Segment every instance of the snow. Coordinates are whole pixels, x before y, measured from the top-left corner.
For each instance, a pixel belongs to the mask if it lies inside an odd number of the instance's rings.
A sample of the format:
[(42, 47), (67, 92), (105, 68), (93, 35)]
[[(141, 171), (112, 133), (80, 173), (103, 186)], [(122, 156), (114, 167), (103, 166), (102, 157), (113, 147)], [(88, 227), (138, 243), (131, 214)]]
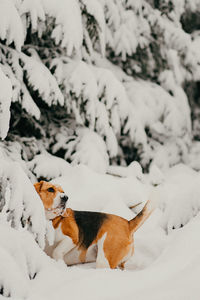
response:
[(33, 2), (29, 0), (26, 0), (22, 2), (20, 6), (17, 6), (18, 9), (20, 13), (20, 15), (23, 21), (23, 18), (26, 19), (26, 15), (29, 15), (30, 13), (30, 19), (32, 26), (32, 31), (36, 31), (39, 21), (39, 20), (44, 21), (45, 19), (45, 13), (40, 0), (37, 0)]
[(170, 231), (174, 228), (178, 228), (186, 224), (190, 219), (196, 215), (200, 209), (200, 191), (198, 181), (199, 183), (199, 174), (187, 167), (183, 165), (178, 165), (169, 170), (165, 175), (167, 180), (163, 184), (161, 192), (161, 206), (165, 207), (164, 212), (162, 223), (164, 228), (168, 231)]
[(11, 83), (9, 79), (3, 72), (1, 69), (1, 63), (0, 66), (0, 88), (1, 92), (0, 97), (0, 138), (3, 139), (5, 138), (9, 129), (10, 113), (10, 109), (12, 94), (12, 88)]
[(196, 142), (193, 142), (190, 148), (189, 157), (189, 166), (195, 170), (200, 170), (200, 155), (199, 157), (200, 149), (200, 142), (198, 141), (194, 141)]
[(0, 3), (0, 17), (1, 21), (0, 36), (1, 40), (6, 40), (7, 45), (10, 45), (13, 41), (15, 45), (15, 46), (18, 51), (20, 51), (22, 46), (24, 42), (24, 34), (22, 25), (20, 17), (16, 8), (14, 5), (13, 1), (9, 0), (2, 0)]
[[(181, 18), (186, 11), (194, 12), (200, 9), (199, 0), (188, 1), (180, 0), (174, 1), (172, 10), (167, 12), (151, 7), (150, 1), (84, 0), (0, 0), (0, 139), (5, 140), (9, 130), (11, 102), (15, 102), (12, 109), (14, 121), (11, 130), (11, 141), (0, 141), (0, 299), (55, 300), (59, 299), (108, 300), (126, 299), (147, 300), (200, 300), (199, 278), (200, 270), (199, 250), (200, 246), (200, 173), (200, 142), (192, 143), (191, 113), (188, 99), (183, 87), (186, 82), (198, 82), (200, 78), (200, 32), (186, 33), (181, 23)], [(135, 254), (126, 265), (125, 270), (97, 270), (94, 263), (69, 267), (61, 261), (56, 262), (43, 251), (45, 243), (54, 244), (54, 232), (51, 222), (46, 221), (42, 203), (33, 186), (34, 181), (44, 179), (60, 184), (69, 197), (68, 206), (75, 209), (113, 213), (129, 220), (140, 211), (148, 199), (155, 200), (157, 208), (135, 235)], [(30, 116), (46, 135), (39, 141), (29, 139), (26, 153), (26, 138), (15, 135), (20, 117), (17, 104), (23, 112)], [(53, 119), (55, 105), (62, 106), (64, 118), (73, 118), (74, 125)], [(48, 133), (43, 128), (45, 121), (41, 114), (45, 109), (40, 106), (38, 97), (48, 105), (49, 116)], [(128, 151), (137, 156), (140, 162), (134, 161), (126, 166), (125, 159)], [(142, 75), (146, 80), (126, 75)], [(149, 168), (149, 174), (144, 173), (142, 167)], [(54, 155), (64, 152), (63, 159)], [(120, 166), (109, 165), (114, 162), (120, 162)], [(44, 150), (44, 145), (48, 147), (51, 154)], [(26, 135), (33, 134), (28, 127)], [(164, 1), (167, 7), (172, 1)], [(129, 206), (138, 205), (130, 211)], [(157, 62), (155, 55), (160, 56)]]
[[(199, 249), (200, 241), (198, 230), (200, 219), (199, 215), (182, 228), (173, 231), (167, 234), (162, 224), (164, 214), (159, 207), (135, 235), (135, 253), (133, 257), (126, 265), (126, 271), (114, 270), (94, 270), (95, 264), (90, 264), (71, 267), (67, 269), (69, 276), (67, 280), (63, 279), (56, 291), (51, 290), (45, 294), (50, 299), (55, 299), (63, 296), (66, 290), (71, 299), (110, 299), (130, 299), (133, 294), (136, 299), (144, 300), (148, 298), (154, 300), (158, 299), (175, 300), (190, 299), (199, 300), (200, 290), (198, 282), (199, 266)], [(70, 194), (72, 204), (78, 208), (87, 209), (86, 201), (90, 208), (91, 208), (119, 214), (128, 217), (126, 205), (123, 206), (123, 201), (128, 199), (127, 195), (123, 195), (119, 203), (115, 192), (118, 185), (117, 194), (124, 193), (124, 179), (119, 179), (105, 175), (98, 175), (99, 183), (103, 182), (104, 187), (104, 191), (110, 198), (105, 206), (102, 203), (94, 201), (98, 195), (93, 196), (93, 202), (90, 202), (90, 194), (96, 190), (94, 174), (89, 172), (85, 167), (79, 167), (77, 172), (77, 167), (70, 171), (68, 176), (62, 177), (55, 180), (55, 182), (62, 184), (66, 192), (74, 189), (74, 196), (77, 186), (73, 182), (82, 172), (82, 176), (78, 178), (80, 194), (81, 199), (79, 204), (72, 194)], [(189, 187), (187, 197), (181, 199), (180, 189), (187, 188), (186, 182), (192, 182), (194, 178), (198, 179), (198, 174), (190, 168), (183, 165), (180, 165), (171, 169), (165, 175), (165, 185), (173, 184), (174, 188), (168, 189), (168, 195), (178, 202), (182, 200), (182, 204), (190, 200), (191, 191)], [(132, 184), (129, 180), (129, 193), (132, 189), (132, 197), (139, 189), (134, 182), (134, 176), (131, 176)], [(162, 206), (163, 200), (163, 196), (167, 194), (165, 187), (160, 184), (160, 206)], [(112, 194), (108, 194), (106, 190), (106, 183), (112, 186)], [(187, 212), (180, 210), (181, 206), (179, 202), (179, 210), (176, 209), (176, 213), (184, 216)], [(99, 185), (98, 191), (104, 200), (101, 186)], [(88, 193), (86, 199), (83, 194), (87, 189)], [(197, 191), (197, 185), (193, 185), (193, 190)], [(178, 182), (180, 184), (176, 190), (174, 189)], [(47, 289), (43, 286), (43, 292)], [(101, 204), (104, 208), (100, 208)], [(170, 225), (171, 221), (169, 217)]]
[[(22, 246), (28, 242), (27, 257), (35, 260), (35, 266), (32, 270), (32, 273), (37, 270), (37, 274), (34, 280), (28, 281), (26, 276), (20, 278), (22, 283), (18, 285), (18, 291), (11, 287), (11, 295), (21, 297), (28, 292), (28, 299), (58, 299), (62, 298), (66, 295), (72, 299), (105, 299), (122, 299), (130, 299), (134, 293), (135, 299), (176, 299), (174, 300), (189, 299), (192, 294), (192, 299), (197, 300), (200, 292), (198, 283), (199, 265), (199, 253), (198, 249), (200, 241), (198, 232), (199, 220), (199, 216), (188, 225), (174, 233), (168, 238), (164, 238), (161, 249), (155, 251), (159, 258), (145, 267), (138, 266), (139, 269), (131, 269), (131, 263), (127, 271), (113, 270), (95, 270), (93, 264), (84, 267), (78, 266), (67, 268), (59, 262), (56, 263), (47, 258), (34, 244), (30, 237), (16, 232), (15, 238), (10, 240), (20, 246)], [(140, 239), (140, 245), (143, 249), (146, 248), (147, 253), (143, 253), (143, 257), (156, 255), (149, 253), (147, 243), (142, 244)], [(1, 238), (3, 231), (5, 236), (12, 236), (10, 232), (1, 226)], [(19, 270), (13, 269), (13, 276), (19, 274)], [(15, 264), (20, 265), (19, 259), (15, 258)], [(17, 255), (22, 249), (16, 248)], [(152, 241), (152, 234), (148, 242)], [(25, 282), (27, 287), (22, 286)], [(23, 257), (21, 263), (25, 262)], [(154, 242), (158, 236), (157, 236), (153, 240)], [(161, 247), (161, 239), (159, 243)]]
[[(157, 164), (160, 168), (165, 169), (181, 161), (188, 163), (188, 149), (191, 145), (191, 131), (190, 108), (188, 103), (188, 99), (181, 85), (185, 79), (185, 75), (180, 64), (180, 59), (176, 50), (170, 49), (167, 55), (171, 70), (165, 70), (160, 73), (159, 80), (160, 85), (154, 83), (150, 81), (146, 81), (139, 79), (134, 79), (126, 74), (118, 67), (107, 60), (100, 58), (97, 54), (95, 57), (95, 62), (97, 66), (95, 74), (99, 83), (100, 90), (106, 91), (102, 94), (100, 91), (99, 96), (105, 104), (107, 110), (110, 115), (111, 123), (115, 133), (118, 137), (121, 128), (123, 128), (123, 135), (128, 134), (141, 155), (141, 161), (144, 168), (151, 160), (153, 164)], [(114, 73), (116, 78), (110, 75)], [(121, 152), (118, 147), (118, 154)], [(125, 125), (123, 120), (126, 120)]]
[(144, 180), (143, 178), (144, 176), (141, 165), (136, 161), (132, 161), (127, 167), (119, 166), (109, 166), (107, 170), (107, 173), (113, 175), (121, 177), (128, 177), (133, 176), (142, 181)]
[(49, 106), (59, 104), (62, 106), (64, 105), (64, 100), (63, 96), (55, 79), (52, 75), (48, 68), (47, 68), (40, 62), (35, 59), (36, 58), (29, 57), (21, 53), (20, 57), (22, 60), (24, 64), (24, 69), (28, 83), (33, 89), (34, 91), (38, 91), (39, 95), (45, 103), (46, 102)]
[(83, 34), (81, 16), (81, 11), (77, 0), (63, 0), (59, 1), (59, 3), (55, 0), (41, 0), (44, 7), (45, 12), (51, 17), (55, 18), (56, 25), (52, 33), (52, 38), (54, 38), (56, 43), (57, 44), (61, 43), (62, 47), (65, 47), (67, 51), (67, 55), (72, 56), (73, 50), (79, 53), (83, 38)]
[(83, 164), (87, 166), (94, 171), (105, 174), (109, 163), (109, 160), (106, 147), (104, 142), (102, 138), (98, 134), (87, 128), (81, 128), (81, 127), (76, 130), (77, 137), (75, 141), (70, 141), (67, 145), (67, 151), (65, 155), (65, 159), (70, 158), (72, 161), (72, 165)]
[[(134, 177), (122, 178), (122, 179), (105, 174), (99, 174), (91, 170), (87, 166), (79, 165), (66, 169), (65, 176), (63, 176), (53, 180), (54, 183), (60, 184), (63, 188), (65, 192), (69, 197), (68, 204), (74, 209), (87, 210), (100, 211), (106, 207), (110, 201), (114, 201), (116, 206), (117, 205), (121, 206), (123, 204), (126, 209), (121, 211), (122, 216), (125, 217), (127, 213), (130, 216), (131, 211), (126, 207), (129, 205), (131, 206), (137, 204), (137, 203), (146, 201), (148, 197), (148, 191), (149, 187), (143, 184)], [(76, 189), (78, 181), (78, 189)], [(130, 190), (130, 186), (132, 187)]]
[(122, 16), (123, 22), (116, 31), (114, 35), (114, 48), (117, 55), (121, 54), (122, 58), (122, 60), (126, 61), (126, 55), (132, 56), (130, 55), (134, 53), (135, 53), (138, 45), (138, 41), (136, 37), (136, 32), (135, 32), (137, 28), (137, 18), (133, 12), (129, 10), (130, 11), (124, 11)]
[[(8, 64), (4, 64), (6, 65), (1, 65), (1, 67), (5, 75), (8, 76), (11, 82), (12, 86), (12, 102), (17, 102), (19, 98), (20, 94), (20, 90), (21, 86), (20, 87), (20, 82), (15, 76), (12, 69), (11, 68)], [(19, 76), (20, 78), (22, 77), (20, 76)]]
[(200, 31), (198, 30), (196, 31), (194, 31), (192, 35), (192, 52), (191, 57), (192, 55), (194, 60), (195, 59), (197, 61), (196, 68), (194, 76), (194, 78), (198, 81), (200, 78), (199, 76), (200, 72), (199, 73), (200, 68), (199, 63), (200, 65), (200, 55), (198, 49), (199, 51), (200, 43)]
[[(143, 174), (140, 165), (135, 162), (127, 168), (117, 169), (118, 176), (97, 173), (84, 165), (72, 166), (60, 159), (54, 161), (50, 155), (47, 161), (47, 153), (38, 157), (34, 162), (35, 172), (39, 177), (50, 171), (49, 178), (53, 175), (53, 170), (60, 160), (59, 168), (63, 171), (56, 173), (62, 177), (55, 178), (53, 182), (60, 184), (64, 189), (69, 198), (68, 205), (75, 209), (102, 211), (117, 214), (129, 219), (141, 210), (142, 204), (132, 211), (127, 207), (156, 196), (158, 206), (151, 216), (135, 234), (135, 253), (126, 265), (125, 271), (104, 269), (95, 269), (95, 263), (91, 263), (69, 267), (60, 261), (56, 262), (45, 254), (34, 241), (29, 232), (22, 230), (11, 229), (9, 225), (5, 219), (1, 219), (0, 226), (1, 251), (0, 265), (4, 275), (0, 280), (4, 287), (4, 296), (11, 295), (11, 299), (19, 298), (52, 300), (63, 298), (67, 295), (71, 299), (99, 299), (104, 300), (129, 299), (133, 296), (142, 300), (151, 299), (178, 300), (187, 299), (199, 300), (200, 291), (198, 280), (200, 262), (199, 257), (200, 237), (198, 231), (200, 224), (199, 187), (198, 189), (199, 173), (184, 165), (178, 165), (162, 173), (156, 166), (152, 166), (150, 174)], [(151, 185), (160, 183), (156, 188)], [(42, 167), (37, 170), (37, 164)], [(119, 177), (121, 171), (124, 177)], [(28, 190), (32, 188), (27, 185)], [(34, 223), (39, 221), (33, 220)]]
[[(136, 124), (132, 110), (131, 104), (128, 98), (125, 88), (121, 82), (109, 69), (87, 65), (84, 61), (69, 61), (63, 60), (63, 62), (58, 61), (58, 59), (54, 59), (51, 65), (51, 68), (55, 67), (55, 76), (59, 84), (64, 86), (64, 94), (66, 99), (67, 109), (70, 113), (74, 113), (77, 124), (83, 126), (88, 123), (89, 129), (96, 131), (104, 140), (110, 157), (115, 157), (118, 152), (118, 148), (117, 135), (121, 135), (121, 128), (123, 128), (123, 132), (133, 138), (135, 131)], [(85, 109), (81, 111), (84, 102)]]
[[(99, 39), (100, 41), (100, 50), (103, 56), (104, 54), (105, 56), (105, 21), (103, 8), (98, 0), (81, 0), (81, 1), (84, 6), (86, 10), (89, 15), (93, 16), (98, 25), (97, 27)], [(86, 39), (86, 42), (88, 45), (87, 41), (88, 39)], [(88, 37), (89, 38), (89, 34)], [(85, 33), (86, 35), (86, 32)]]
[(103, 6), (105, 11), (106, 23), (106, 30), (105, 34), (106, 38), (106, 42), (112, 49), (116, 55), (120, 55), (125, 62), (127, 55), (130, 56), (136, 52), (138, 44), (142, 48), (146, 47), (149, 43), (150, 31), (150, 27), (147, 21), (142, 15), (142, 11), (141, 7), (143, 3), (144, 7), (147, 4), (143, 2), (141, 3), (134, 1), (127, 1), (126, 5), (133, 8), (133, 10), (129, 9), (125, 10), (122, 2), (115, 3), (114, 1), (108, 1), (100, 0)]
[(93, 68), (98, 85), (98, 98), (105, 104), (106, 108), (111, 114), (111, 119), (113, 122), (111, 123), (115, 133), (119, 133), (120, 129), (120, 125), (122, 125), (126, 118), (132, 118), (131, 111), (131, 106), (125, 89), (123, 85), (115, 76), (111, 71), (104, 68), (99, 68), (93, 67)]
[(38, 107), (30, 95), (30, 94), (25, 85), (23, 84), (22, 85), (21, 87), (24, 98), (23, 96), (22, 100), (22, 107), (26, 112), (32, 116), (33, 116), (38, 120), (39, 120), (41, 115), (40, 111)]
[[(63, 134), (57, 133), (56, 137), (56, 141), (52, 149), (53, 154), (57, 152), (60, 149), (64, 149), (66, 152), (64, 158), (72, 161), (72, 165), (85, 164), (94, 171), (101, 173), (106, 173), (107, 168), (109, 163), (108, 158), (107, 150), (104, 142), (102, 138), (96, 133), (89, 129), (85, 127), (78, 127), (75, 132), (75, 136), (67, 136)], [(61, 176), (65, 174), (66, 168), (70, 166), (65, 160), (55, 156), (43, 151), (43, 153), (35, 156), (33, 160), (28, 163), (28, 168), (39, 178), (45, 178), (49, 180), (53, 178)]]
[[(132, 108), (133, 114), (135, 113), (137, 117), (136, 127), (137, 129), (134, 139), (136, 143), (142, 143), (145, 153), (145, 160), (141, 162), (145, 165), (147, 160), (151, 159), (153, 164), (157, 164), (162, 170), (179, 162), (180, 162), (180, 149), (182, 149), (182, 158), (185, 162), (187, 159), (187, 147), (190, 143), (191, 126), (190, 115), (190, 111), (185, 93), (178, 93), (173, 96), (169, 94), (160, 86), (154, 83), (140, 80), (131, 80), (125, 83), (126, 89), (133, 106)], [(148, 144), (148, 137), (145, 132), (145, 128), (149, 129), (152, 137)]]
[(200, 8), (200, 4), (198, 0), (193, 0), (195, 1), (186, 1), (186, 4), (187, 8), (191, 10), (192, 11), (196, 11), (197, 9), (197, 12)]
[(26, 273), (27, 273), (27, 267), (25, 263), (26, 258), (22, 246), (20, 242), (17, 238), (17, 234), (15, 230), (13, 230), (6, 226), (1, 224), (0, 228), (1, 248), (0, 246), (1, 257), (0, 262), (1, 272), (1, 276), (0, 281), (2, 286), (4, 286), (4, 295), (19, 296), (19, 295), (23, 297), (27, 296), (27, 291), (29, 287), (28, 277)]
[(55, 19), (55, 28), (51, 31), (51, 36), (55, 41), (57, 45), (61, 44), (62, 47), (66, 49), (67, 55), (70, 56), (73, 54), (73, 51), (80, 52), (80, 48), (82, 44), (83, 36), (82, 22), (81, 17), (81, 13), (79, 5), (77, 0), (59, 1), (59, 5), (56, 0), (40, 0), (34, 1), (26, 0), (19, 4), (15, 3), (21, 17), (21, 21), (26, 24), (24, 30), (26, 33), (27, 26), (26, 21), (31, 22), (33, 32), (38, 31), (38, 35), (41, 36), (43, 31), (44, 27), (42, 29), (41, 23), (44, 22), (47, 17)]
[[(111, 160), (117, 156), (123, 161), (125, 155), (123, 152), (129, 142), (128, 148), (135, 147), (141, 160), (143, 167), (149, 166), (150, 161), (164, 169), (181, 161), (187, 162), (188, 156), (188, 147), (191, 142), (191, 132), (190, 111), (187, 97), (181, 85), (187, 80), (198, 80), (199, 66), (198, 37), (186, 33), (182, 28), (180, 22), (181, 15), (188, 4), (181, 0), (177, 2), (169, 19), (158, 10), (154, 10), (146, 1), (127, 1), (123, 3), (111, 0), (107, 1), (101, 0), (59, 0), (38, 0), (34, 2), (30, 0), (20, 1), (2, 0), (0, 37), (9, 45), (13, 42), (19, 51), (22, 45), (23, 53), (18, 52), (10, 47), (1, 46), (3, 50), (2, 55), (3, 71), (9, 78), (13, 86), (12, 101), (20, 103), (22, 108), (30, 115), (40, 121), (42, 113), (32, 97), (35, 93), (53, 110), (54, 105), (65, 105), (66, 113), (74, 116), (77, 126), (85, 126), (97, 133), (105, 142), (107, 154)], [(146, 49), (149, 63), (146, 78), (155, 78), (161, 86), (142, 80), (130, 80), (126, 74), (120, 74), (119, 70), (123, 73), (121, 61), (125, 60), (129, 68), (142, 73), (142, 63), (137, 61), (138, 48)], [(155, 60), (150, 53), (150, 42), (154, 43), (154, 35), (160, 39), (162, 46), (161, 52), (162, 60), (166, 60), (167, 67), (161, 70), (154, 77)], [(109, 56), (105, 52), (106, 46), (113, 51), (116, 65), (111, 67), (97, 62), (96, 56), (101, 54)], [(35, 37), (40, 39), (41, 43), (23, 44), (25, 36), (29, 34), (28, 27)], [(81, 158), (79, 150), (79, 157), (73, 161), (94, 165), (85, 156)], [(95, 24), (92, 31), (87, 21), (89, 15)], [(50, 34), (53, 40), (49, 39), (43, 42), (43, 37)], [(130, 63), (129, 58), (136, 52), (136, 58)], [(105, 154), (104, 167), (107, 163), (107, 158)], [(10, 17), (5, 19), (5, 14)], [(72, 154), (70, 158), (73, 162)]]
[(45, 178), (48, 180), (52, 179), (52, 178), (61, 176), (65, 174), (66, 169), (71, 168), (70, 164), (68, 163), (64, 160), (58, 157), (52, 155), (46, 152), (38, 155), (35, 155), (34, 159), (27, 163), (28, 168), (30, 169), (32, 173), (36, 175), (37, 178)]
[(31, 182), (23, 170), (17, 162), (7, 162), (1, 158), (0, 163), (1, 167), (0, 172), (0, 182), (1, 188), (3, 192), (0, 196), (3, 204), (1, 210), (0, 220), (10, 220), (12, 226), (19, 229), (25, 226), (32, 233), (39, 244), (42, 248), (44, 247), (46, 228), (46, 223), (44, 211), (42, 203)]

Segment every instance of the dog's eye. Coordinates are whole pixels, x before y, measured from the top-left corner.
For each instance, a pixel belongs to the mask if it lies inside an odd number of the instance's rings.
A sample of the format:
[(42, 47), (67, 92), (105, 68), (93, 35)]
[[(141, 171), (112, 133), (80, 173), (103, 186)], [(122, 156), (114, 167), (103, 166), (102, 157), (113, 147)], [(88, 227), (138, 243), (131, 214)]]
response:
[(54, 193), (55, 192), (54, 188), (51, 187), (47, 189), (48, 191), (49, 192)]

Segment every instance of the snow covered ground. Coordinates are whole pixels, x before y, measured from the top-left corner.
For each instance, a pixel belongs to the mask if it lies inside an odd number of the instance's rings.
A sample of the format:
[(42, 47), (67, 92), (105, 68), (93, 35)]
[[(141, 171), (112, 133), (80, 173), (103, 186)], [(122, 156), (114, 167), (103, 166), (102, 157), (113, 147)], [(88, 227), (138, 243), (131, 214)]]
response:
[[(162, 177), (157, 171), (157, 181), (163, 181), (157, 189), (159, 197), (159, 205), (152, 215), (135, 234), (135, 253), (132, 259), (127, 263), (124, 271), (119, 270), (95, 269), (95, 263), (79, 265), (68, 267), (61, 261), (57, 262), (47, 256), (35, 242), (29, 232), (12, 229), (1, 220), (0, 229), (0, 282), (3, 287), (1, 299), (7, 299), (6, 296), (11, 296), (11, 299), (50, 300), (64, 299), (103, 300), (116, 299), (157, 300), (200, 300), (200, 294), (199, 278), (200, 272), (200, 217), (198, 213), (200, 205), (200, 195), (199, 174), (184, 165), (178, 165), (167, 171)], [(156, 181), (155, 170), (148, 175), (140, 174), (143, 178), (139, 180), (133, 174), (128, 177), (121, 178), (114, 176), (98, 174), (83, 166), (72, 167), (66, 164), (65, 174), (53, 180), (61, 184), (70, 198), (71, 207), (86, 210), (86, 209), (111, 212), (130, 219), (135, 214), (129, 210), (127, 206), (147, 199), (151, 195), (149, 181)], [(140, 205), (135, 213), (142, 207)], [(125, 169), (121, 169), (123, 175)], [(40, 170), (42, 174), (42, 165)]]

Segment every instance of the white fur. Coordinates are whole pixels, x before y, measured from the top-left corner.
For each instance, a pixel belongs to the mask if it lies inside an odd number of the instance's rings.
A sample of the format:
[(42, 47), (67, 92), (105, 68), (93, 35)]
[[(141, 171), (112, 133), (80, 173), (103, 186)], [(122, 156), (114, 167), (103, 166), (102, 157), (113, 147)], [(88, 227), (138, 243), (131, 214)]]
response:
[(106, 232), (102, 237), (97, 243), (98, 250), (96, 264), (96, 268), (110, 268), (108, 261), (105, 256), (103, 246), (104, 246), (104, 242), (106, 238), (107, 234)]
[(62, 259), (62, 260), (64, 259), (64, 255), (77, 246), (73, 243), (73, 242), (71, 238), (67, 236), (65, 236), (65, 238), (59, 242), (55, 249), (53, 251), (53, 255), (52, 253), (53, 258), (57, 260)]
[(53, 213), (53, 212), (45, 210), (45, 215), (47, 220), (50, 220), (54, 218), (55, 216)]
[[(72, 265), (81, 263), (80, 258), (80, 250), (79, 252), (78, 247), (77, 247), (75, 248), (74, 248), (64, 256), (64, 260), (67, 265)], [(85, 262), (87, 263), (91, 262), (95, 262), (97, 257), (97, 245), (91, 245), (88, 249), (86, 255)]]
[(61, 224), (59, 224), (58, 228), (55, 229), (55, 242), (59, 242), (65, 239), (66, 235), (64, 235), (61, 229)]

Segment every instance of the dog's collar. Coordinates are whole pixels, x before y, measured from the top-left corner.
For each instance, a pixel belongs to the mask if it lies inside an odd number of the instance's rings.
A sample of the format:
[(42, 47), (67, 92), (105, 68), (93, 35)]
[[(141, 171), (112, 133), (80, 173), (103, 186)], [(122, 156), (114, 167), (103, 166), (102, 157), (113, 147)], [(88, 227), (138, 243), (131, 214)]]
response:
[[(61, 207), (57, 207), (55, 208), (49, 208), (45, 209), (46, 211), (46, 213), (53, 213), (53, 214), (55, 213), (53, 212), (57, 212), (55, 211), (61, 209)], [(53, 219), (59, 216), (63, 216), (62, 215), (64, 212), (65, 210), (64, 208), (64, 211), (62, 211), (62, 212), (57, 214), (57, 213), (54, 214), (56, 215), (52, 216), (52, 218), (49, 218), (48, 216), (48, 220), (52, 221)]]
[(50, 212), (55, 211), (59, 209), (64, 209), (60, 206), (53, 208), (46, 208), (46, 211)]

